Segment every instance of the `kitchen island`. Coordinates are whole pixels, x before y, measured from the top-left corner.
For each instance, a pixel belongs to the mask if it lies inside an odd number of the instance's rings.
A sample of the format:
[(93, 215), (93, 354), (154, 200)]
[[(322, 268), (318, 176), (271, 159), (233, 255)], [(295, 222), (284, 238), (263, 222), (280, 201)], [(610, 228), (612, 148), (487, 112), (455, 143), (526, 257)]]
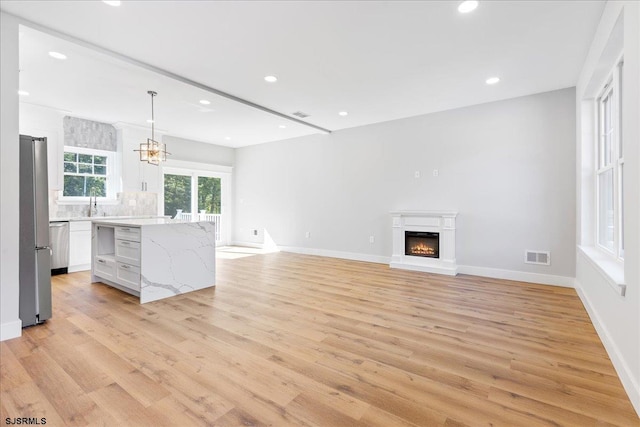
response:
[(92, 224), (92, 282), (101, 282), (139, 297), (141, 304), (197, 290), (215, 286), (215, 224), (211, 222), (190, 222), (178, 221), (167, 218), (148, 218), (144, 219), (93, 219)]

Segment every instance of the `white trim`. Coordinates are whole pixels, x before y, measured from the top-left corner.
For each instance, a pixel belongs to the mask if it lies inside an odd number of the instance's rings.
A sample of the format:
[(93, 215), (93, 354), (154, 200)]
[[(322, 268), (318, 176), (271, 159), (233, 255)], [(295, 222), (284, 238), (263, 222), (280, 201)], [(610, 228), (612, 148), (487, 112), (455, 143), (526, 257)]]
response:
[(458, 268), (455, 264), (450, 267), (443, 265), (422, 265), (410, 264), (402, 262), (390, 262), (389, 264), (391, 268), (399, 269), (403, 269), (422, 272), (454, 276), (458, 275)]
[(328, 257), (345, 259), (349, 260), (360, 261), (383, 264), (389, 264), (391, 260), (391, 257), (366, 254), (322, 249), (287, 246), (277, 246), (281, 251), (295, 253)]
[(626, 293), (626, 286), (624, 278), (624, 266), (622, 262), (613, 258), (613, 257), (594, 247), (584, 246), (578, 245), (577, 250), (578, 255), (583, 257), (601, 276), (604, 281), (619, 295), (624, 297)]
[(539, 284), (572, 288), (574, 287), (575, 278), (573, 277), (534, 273), (485, 267), (462, 265), (458, 265), (458, 274), (464, 274), (502, 279)]
[(575, 280), (575, 288), (580, 299), (583, 304), (598, 335), (618, 375), (629, 398), (637, 413), (640, 414), (640, 386), (636, 381), (630, 368), (623, 357), (618, 347), (615, 343), (604, 323), (598, 314), (595, 308), (583, 290), (578, 280)]
[(226, 173), (231, 174), (233, 171), (233, 167), (225, 165), (213, 164), (196, 162), (179, 160), (172, 159), (168, 159), (162, 166), (164, 170), (164, 168), (174, 169), (186, 171), (196, 171)]
[[(106, 181), (106, 196), (97, 198), (97, 201), (103, 204), (118, 204), (117, 194), (121, 192), (121, 184), (119, 183), (120, 169), (120, 162), (117, 151), (104, 150), (87, 147), (82, 147), (63, 145), (61, 147), (62, 157), (59, 162), (60, 172), (60, 181), (62, 188), (57, 194), (57, 198), (56, 202), (60, 204), (77, 204), (88, 203), (90, 198), (87, 196), (64, 196), (64, 176), (97, 177), (104, 177)], [(79, 174), (65, 173), (64, 168), (64, 152), (70, 152), (79, 154), (96, 155), (107, 157), (107, 175), (83, 174)]]
[(3, 341), (19, 337), (21, 336), (22, 327), (22, 323), (20, 319), (8, 322), (0, 324), (0, 341)]
[(253, 248), (260, 249), (265, 249), (265, 245), (262, 243), (251, 242), (245, 241), (233, 241), (228, 245), (222, 245), (218, 247), (229, 246), (236, 246)]
[(81, 271), (86, 271), (91, 270), (91, 263), (86, 263), (88, 264), (82, 264), (71, 267), (70, 265), (68, 268), (68, 273), (78, 272)]

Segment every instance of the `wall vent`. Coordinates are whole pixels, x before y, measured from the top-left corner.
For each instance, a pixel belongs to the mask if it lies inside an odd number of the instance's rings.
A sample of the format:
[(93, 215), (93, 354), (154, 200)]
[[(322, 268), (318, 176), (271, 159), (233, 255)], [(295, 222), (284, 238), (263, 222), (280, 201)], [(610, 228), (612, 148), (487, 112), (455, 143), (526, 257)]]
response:
[(303, 119), (309, 117), (309, 115), (305, 113), (300, 111), (297, 111), (291, 114), (293, 115)]
[(550, 265), (550, 251), (539, 251), (525, 250), (525, 258), (524, 262), (529, 264), (546, 265)]

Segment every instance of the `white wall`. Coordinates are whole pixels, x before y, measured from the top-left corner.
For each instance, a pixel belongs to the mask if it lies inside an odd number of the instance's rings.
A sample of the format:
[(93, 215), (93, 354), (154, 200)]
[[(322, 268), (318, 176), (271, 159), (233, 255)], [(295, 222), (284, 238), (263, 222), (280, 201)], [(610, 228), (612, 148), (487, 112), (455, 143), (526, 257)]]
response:
[(21, 322), (19, 318), (19, 277), (18, 262), (19, 228), (18, 208), (19, 204), (19, 144), (18, 121), (18, 87), (19, 83), (18, 72), (18, 23), (10, 16), (0, 12), (0, 173), (0, 331), (0, 340), (10, 339), (21, 335)]
[[(317, 135), (237, 149), (235, 173), (235, 240), (239, 242), (262, 242), (264, 230), (281, 246), (363, 254), (358, 258), (384, 260), (391, 255), (391, 226), (390, 211), (404, 209), (458, 209), (457, 255), (458, 265), (483, 267), (488, 275), (507, 270), (573, 278), (575, 274), (575, 96), (573, 88), (339, 131), (329, 135)], [(523, 262), (525, 249), (551, 250), (551, 266), (534, 266)], [(261, 233), (256, 239), (250, 234), (256, 228)], [(369, 235), (375, 235), (375, 244), (369, 244)], [(433, 177), (433, 169), (438, 169), (439, 176)], [(420, 171), (420, 178), (414, 178), (415, 171)], [(303, 237), (308, 230), (311, 238)]]
[[(579, 79), (576, 91), (577, 109), (577, 160), (581, 170), (578, 176), (578, 209), (577, 216), (579, 223), (577, 238), (578, 245), (593, 246), (595, 225), (595, 200), (593, 196), (595, 185), (593, 166), (593, 127), (589, 121), (590, 110), (589, 105), (597, 94), (593, 89), (601, 83), (612, 66), (611, 57), (615, 57), (618, 42), (624, 50), (623, 129), (622, 133), (625, 157), (624, 209), (625, 225), (625, 249), (624, 280), (627, 286), (626, 296), (622, 296), (611, 287), (603, 275), (585, 255), (579, 253), (576, 271), (577, 289), (624, 385), (638, 413), (640, 413), (640, 171), (640, 4), (634, 0), (607, 3)], [(616, 23), (623, 23), (623, 31), (618, 33)]]
[(177, 137), (169, 135), (164, 135), (161, 141), (167, 145), (167, 151), (171, 152), (170, 160), (176, 160), (226, 166), (233, 166), (235, 155), (235, 149), (228, 147), (221, 146)]

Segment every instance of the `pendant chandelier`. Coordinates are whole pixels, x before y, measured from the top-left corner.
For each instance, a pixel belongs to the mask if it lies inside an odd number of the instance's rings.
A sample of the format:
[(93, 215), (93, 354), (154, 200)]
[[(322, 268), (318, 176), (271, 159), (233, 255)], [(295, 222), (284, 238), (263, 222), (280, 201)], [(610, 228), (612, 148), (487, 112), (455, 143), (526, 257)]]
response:
[(154, 91), (149, 91), (147, 92), (151, 97), (151, 127), (152, 131), (151, 138), (147, 138), (146, 142), (140, 144), (140, 148), (137, 150), (140, 154), (140, 161), (155, 165), (159, 165), (160, 162), (166, 161), (167, 152), (166, 149), (166, 144), (155, 141), (155, 128), (154, 105), (153, 98), (158, 94)]

